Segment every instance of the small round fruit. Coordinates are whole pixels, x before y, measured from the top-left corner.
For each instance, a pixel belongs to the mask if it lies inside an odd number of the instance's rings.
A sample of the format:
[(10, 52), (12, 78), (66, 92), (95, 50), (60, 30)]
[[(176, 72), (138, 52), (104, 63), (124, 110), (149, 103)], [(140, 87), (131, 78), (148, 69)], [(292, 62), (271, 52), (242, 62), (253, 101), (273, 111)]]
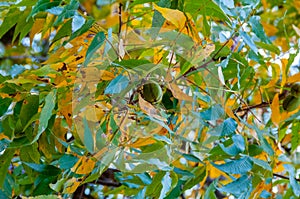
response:
[(300, 97), (300, 82), (296, 82), (298, 83), (293, 84), (291, 88), (291, 95), (292, 95), (296, 97)]
[(145, 100), (152, 104), (156, 104), (160, 102), (161, 102), (163, 95), (162, 89), (159, 84), (153, 81), (148, 81), (143, 85), (141, 93), (144, 100)]
[(283, 109), (289, 112), (296, 110), (299, 107), (300, 103), (300, 98), (296, 97), (292, 95), (290, 95), (286, 97), (283, 102)]

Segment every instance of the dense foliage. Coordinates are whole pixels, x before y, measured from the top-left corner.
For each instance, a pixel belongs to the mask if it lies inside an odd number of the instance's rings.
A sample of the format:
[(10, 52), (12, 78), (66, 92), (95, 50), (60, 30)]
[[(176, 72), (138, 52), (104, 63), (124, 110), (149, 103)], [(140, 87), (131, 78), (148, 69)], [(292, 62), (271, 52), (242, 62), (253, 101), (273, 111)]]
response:
[(300, 39), (300, 0), (243, 0), (239, 1), (227, 0), (62, 0), (7, 0), (0, 3), (0, 198), (32, 197), (37, 198), (102, 198), (106, 197), (165, 198), (296, 198), (300, 197), (300, 70), (298, 58)]

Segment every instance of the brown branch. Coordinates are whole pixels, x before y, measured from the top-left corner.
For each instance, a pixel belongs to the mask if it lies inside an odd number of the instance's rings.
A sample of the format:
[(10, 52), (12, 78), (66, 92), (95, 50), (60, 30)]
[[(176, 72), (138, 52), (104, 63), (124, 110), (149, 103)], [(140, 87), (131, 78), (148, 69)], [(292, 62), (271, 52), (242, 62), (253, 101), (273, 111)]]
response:
[(204, 68), (210, 64), (210, 63), (214, 62), (213, 59), (210, 59), (210, 60), (201, 65), (197, 67), (192, 66), (194, 67), (192, 67), (187, 71), (183, 74), (176, 78), (175, 80), (177, 80), (183, 77), (186, 77), (193, 72), (195, 72), (200, 69), (203, 68)]
[(269, 107), (271, 103), (272, 102), (262, 102), (262, 103), (250, 106), (244, 108), (240, 107), (232, 111), (234, 112), (238, 112), (249, 111), (256, 108), (260, 108)]
[[(273, 176), (278, 177), (280, 178), (289, 180), (290, 178), (286, 176), (280, 175), (282, 174), (273, 173)], [(294, 178), (296, 181), (300, 182), (300, 179)]]

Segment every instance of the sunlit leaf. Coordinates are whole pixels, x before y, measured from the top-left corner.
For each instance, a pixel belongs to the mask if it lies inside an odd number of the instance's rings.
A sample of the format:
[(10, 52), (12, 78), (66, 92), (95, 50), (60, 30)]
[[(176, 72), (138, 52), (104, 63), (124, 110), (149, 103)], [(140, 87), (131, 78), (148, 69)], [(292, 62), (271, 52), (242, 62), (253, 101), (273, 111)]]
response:
[(40, 123), (38, 129), (37, 135), (35, 137), (32, 141), (32, 143), (37, 141), (42, 133), (45, 131), (48, 125), (48, 122), (52, 115), (52, 112), (55, 106), (56, 102), (56, 95), (57, 91), (55, 90), (54, 90), (48, 94), (45, 99), (45, 104), (43, 108), (42, 109), (40, 116)]
[(3, 184), (5, 180), (11, 160), (13, 158), (15, 151), (14, 149), (6, 149), (4, 153), (0, 156), (0, 188), (3, 188)]
[(128, 86), (129, 81), (127, 77), (122, 75), (120, 75), (118, 76), (110, 82), (108, 86), (106, 88), (104, 93), (107, 94), (117, 94), (121, 92), (123, 90)]
[(280, 111), (279, 100), (279, 96), (280, 95), (276, 94), (273, 99), (272, 101), (271, 108), (272, 112), (271, 119), (273, 123), (277, 126), (279, 125), (281, 119), (280, 115), (281, 117)]
[(252, 51), (253, 49), (253, 51), (256, 55), (258, 52), (258, 50), (255, 44), (248, 34), (246, 32), (242, 31), (239, 32), (241, 36), (242, 37), (244, 42), (249, 46)]
[(170, 9), (168, 8), (164, 8), (160, 7), (155, 4), (153, 4), (155, 9), (162, 14), (163, 17), (169, 21), (174, 25), (180, 30), (184, 28), (186, 22), (186, 18), (184, 14), (181, 11), (177, 10)]
[(232, 174), (243, 174), (251, 170), (253, 165), (253, 163), (249, 157), (243, 157), (237, 160), (230, 160), (224, 164), (218, 165), (213, 163), (214, 166), (219, 169), (227, 173)]
[(166, 172), (165, 176), (162, 179), (162, 187), (159, 198), (160, 199), (166, 198), (165, 197), (168, 192), (170, 192), (172, 181), (171, 177), (170, 176), (170, 172)]
[(247, 190), (251, 189), (251, 182), (252, 178), (251, 177), (246, 175), (242, 175), (241, 177), (234, 181), (219, 188), (218, 189), (218, 190), (234, 194), (234, 195), (238, 196), (242, 194), (247, 192)]
[(105, 40), (105, 36), (104, 32), (99, 32), (99, 34), (98, 32), (92, 41), (86, 53), (86, 57), (85, 60), (84, 65), (87, 65), (90, 60), (95, 52), (97, 51), (100, 46), (102, 46)]
[(300, 185), (295, 178), (295, 168), (292, 168), (294, 167), (288, 164), (285, 164), (284, 167), (288, 172), (289, 174), (290, 185), (292, 186), (293, 191), (298, 198), (300, 195)]

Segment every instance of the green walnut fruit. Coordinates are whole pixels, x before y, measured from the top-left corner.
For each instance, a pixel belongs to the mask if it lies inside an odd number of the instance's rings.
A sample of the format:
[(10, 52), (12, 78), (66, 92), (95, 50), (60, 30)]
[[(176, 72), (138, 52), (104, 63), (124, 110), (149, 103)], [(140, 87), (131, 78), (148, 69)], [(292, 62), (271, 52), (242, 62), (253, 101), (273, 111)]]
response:
[(153, 81), (147, 81), (142, 87), (141, 93), (144, 100), (145, 100), (152, 104), (157, 104), (161, 102), (163, 95), (162, 89), (159, 84)]
[(293, 84), (291, 88), (291, 95), (295, 96), (296, 97), (300, 97), (300, 82)]
[(300, 98), (296, 97), (292, 95), (290, 95), (286, 97), (283, 102), (283, 109), (289, 112), (296, 110), (299, 107), (300, 103)]

